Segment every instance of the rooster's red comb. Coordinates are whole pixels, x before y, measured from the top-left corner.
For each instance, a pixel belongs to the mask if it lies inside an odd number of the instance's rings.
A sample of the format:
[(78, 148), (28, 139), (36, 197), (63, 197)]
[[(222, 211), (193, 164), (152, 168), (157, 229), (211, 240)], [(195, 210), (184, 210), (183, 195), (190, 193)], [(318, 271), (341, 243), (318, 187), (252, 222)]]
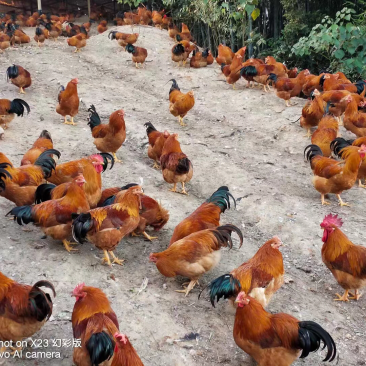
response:
[(74, 290), (73, 293), (76, 294), (80, 293), (85, 285), (85, 283), (81, 283), (77, 285)]
[(343, 222), (341, 218), (336, 215), (328, 214), (330, 215), (326, 215), (322, 223), (321, 222), (321, 227), (336, 227), (340, 228), (343, 224)]

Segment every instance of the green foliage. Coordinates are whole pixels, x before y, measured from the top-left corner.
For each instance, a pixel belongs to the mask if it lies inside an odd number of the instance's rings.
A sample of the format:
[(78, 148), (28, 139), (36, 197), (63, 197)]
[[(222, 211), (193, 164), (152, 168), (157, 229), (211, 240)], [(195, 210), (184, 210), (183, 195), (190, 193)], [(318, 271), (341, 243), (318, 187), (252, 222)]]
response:
[(119, 4), (128, 5), (132, 8), (134, 8), (139, 7), (137, 6), (143, 3), (147, 1), (143, 0), (117, 0), (117, 1)]
[(344, 8), (337, 12), (335, 20), (327, 16), (323, 18), (322, 22), (314, 26), (308, 37), (303, 37), (293, 46), (292, 50), (293, 54), (299, 57), (308, 57), (314, 60), (318, 65), (319, 69), (325, 68), (331, 71), (342, 71), (347, 75), (356, 79), (362, 77), (366, 77), (366, 27), (362, 26), (357, 26), (351, 21), (352, 15), (356, 12), (348, 8)]

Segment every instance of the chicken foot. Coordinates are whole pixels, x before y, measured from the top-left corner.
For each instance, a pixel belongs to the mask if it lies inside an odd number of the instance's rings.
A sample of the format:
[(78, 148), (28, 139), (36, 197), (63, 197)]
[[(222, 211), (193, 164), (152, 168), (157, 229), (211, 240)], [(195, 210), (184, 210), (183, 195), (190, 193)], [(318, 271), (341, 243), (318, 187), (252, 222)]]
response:
[(185, 293), (185, 298), (189, 293), (193, 288), (194, 288), (197, 283), (198, 285), (198, 281), (196, 280), (191, 280), (188, 286), (189, 287), (187, 287), (183, 290), (175, 290), (175, 292), (184, 293)]
[(174, 183), (174, 184), (173, 188), (169, 189), (169, 191), (173, 192), (177, 192), (176, 188), (177, 184), (178, 183)]
[(360, 179), (359, 178), (359, 183), (358, 187), (361, 188), (366, 188), (366, 185), (362, 184), (362, 180)]
[(76, 125), (76, 123), (74, 121), (74, 117), (71, 117), (71, 121), (67, 121), (66, 115), (65, 118), (64, 124), (71, 125)]
[(351, 300), (355, 300), (358, 301), (362, 295), (362, 293), (359, 293), (357, 288), (356, 290), (355, 288), (355, 294), (349, 292), (349, 295), (352, 295), (348, 298)]
[(346, 202), (345, 202), (342, 200), (340, 195), (338, 193), (337, 197), (339, 201), (339, 203), (341, 207), (346, 206), (351, 207), (350, 204), (349, 204)]
[(325, 195), (323, 194), (321, 194), (321, 204), (324, 205), (329, 205), (331, 204), (327, 201), (325, 201)]
[(109, 251), (109, 253), (112, 257), (113, 258), (113, 262), (111, 262), (122, 266), (124, 261), (123, 259), (120, 259), (114, 255), (116, 254), (113, 253), (113, 251)]
[(112, 266), (112, 264), (109, 257), (108, 252), (105, 250), (103, 250), (104, 256), (102, 260), (102, 263), (106, 263), (105, 262), (110, 266)]
[(183, 126), (183, 127), (187, 125), (183, 122), (183, 117), (179, 116), (178, 115), (178, 120), (181, 126)]
[(62, 242), (66, 250), (70, 253), (72, 251), (78, 251), (78, 249), (71, 248), (70, 246), (73, 245), (77, 245), (77, 243), (66, 241), (68, 240), (63, 240)]
[(144, 237), (148, 239), (150, 241), (155, 240), (153, 239), (158, 239), (158, 237), (152, 237), (149, 235), (144, 231), (143, 233), (142, 233)]
[(307, 129), (307, 134), (303, 136), (305, 137), (308, 138), (311, 138), (311, 129)]
[(154, 162), (153, 168), (159, 170), (161, 169), (159, 164), (155, 161)]
[(26, 94), (23, 88), (21, 86), (20, 89), (19, 94)]
[(181, 193), (187, 195), (188, 195), (188, 194), (185, 189), (185, 183), (183, 182), (181, 182), (182, 186), (182, 189)]
[(119, 163), (123, 163), (123, 161), (117, 158), (116, 153), (113, 152), (112, 154), (114, 158), (115, 162)]
[(336, 301), (343, 301), (348, 302), (349, 300), (348, 296), (349, 290), (345, 290), (344, 294), (342, 295), (344, 296), (342, 296), (337, 293), (336, 292), (336, 296), (337, 296), (339, 297), (333, 300)]

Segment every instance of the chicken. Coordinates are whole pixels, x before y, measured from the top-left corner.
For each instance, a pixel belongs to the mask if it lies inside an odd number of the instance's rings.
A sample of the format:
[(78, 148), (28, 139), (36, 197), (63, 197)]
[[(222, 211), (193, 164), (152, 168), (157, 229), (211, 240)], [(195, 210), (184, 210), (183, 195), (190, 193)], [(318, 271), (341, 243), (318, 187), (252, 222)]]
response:
[(46, 28), (45, 31), (47, 31), (47, 36), (44, 32), (40, 27), (37, 27), (35, 31), (35, 34), (34, 39), (37, 43), (39, 47), (43, 44), (44, 44), (45, 40), (48, 38), (49, 34)]
[(170, 135), (167, 131), (161, 132), (157, 131), (153, 125), (149, 122), (144, 124), (148, 138), (149, 142), (148, 153), (148, 157), (153, 160), (154, 160), (154, 164), (153, 168), (160, 169), (160, 160), (163, 148), (165, 143), (167, 139)]
[(321, 149), (315, 145), (310, 145), (305, 148), (305, 154), (310, 164), (314, 174), (313, 181), (314, 188), (321, 194), (321, 205), (330, 204), (325, 201), (324, 195), (331, 193), (336, 194), (341, 206), (349, 206), (349, 204), (342, 201), (340, 194), (345, 190), (352, 188), (357, 178), (359, 168), (366, 153), (366, 146), (362, 144), (361, 148), (351, 146), (347, 147), (342, 150), (342, 156), (345, 160), (344, 166), (341, 166), (337, 160), (331, 159), (323, 156)]
[(27, 151), (23, 157), (21, 161), (21, 165), (27, 165), (34, 164), (41, 154), (45, 151), (51, 149), (53, 149), (53, 142), (50, 134), (47, 130), (43, 130), (40, 135), (38, 139), (36, 140), (32, 146), (32, 148)]
[(87, 37), (85, 34), (81, 33), (78, 34), (67, 39), (68, 46), (75, 47), (75, 51), (74, 52), (76, 53), (81, 51), (82, 50), (80, 49), (85, 47), (87, 42), (86, 41)]
[[(139, 208), (141, 205), (141, 201), (140, 197), (143, 193), (140, 186), (133, 186), (128, 189), (120, 192), (115, 197), (114, 204), (107, 206), (98, 208), (91, 210), (87, 213), (80, 215), (73, 220), (72, 230), (74, 239), (79, 243), (83, 243), (86, 239), (104, 252), (103, 264), (105, 262), (110, 266), (114, 263), (123, 265), (124, 260), (117, 258), (113, 252), (116, 248), (122, 238), (133, 232), (137, 227), (140, 221), (139, 212)], [(109, 254), (113, 257), (113, 261), (111, 264)]]
[(4, 34), (0, 34), (0, 53), (1, 53), (6, 49), (10, 47), (10, 37), (8, 35)]
[(2, 156), (0, 160), (1, 172), (6, 175), (1, 177), (3, 184), (3, 189), (0, 193), (0, 195), (16, 204), (17, 206), (30, 205), (35, 201), (35, 192), (38, 186), (42, 183), (44, 179), (48, 179), (55, 168), (56, 163), (52, 157), (52, 153), (60, 158), (60, 154), (57, 150), (51, 149), (42, 153), (38, 158), (33, 165), (27, 165), (17, 168), (13, 166), (5, 156)]
[(134, 62), (137, 69), (138, 67), (139, 69), (138, 64), (140, 64), (143, 66), (144, 66), (146, 58), (147, 58), (148, 54), (146, 49), (141, 47), (136, 47), (131, 44), (127, 44), (126, 48), (125, 48), (127, 52), (132, 54), (132, 62)]
[(195, 103), (194, 94), (193, 90), (192, 90), (185, 94), (181, 92), (179, 87), (175, 79), (170, 79), (173, 83), (170, 89), (169, 94), (170, 107), (169, 108), (170, 112), (173, 116), (178, 117), (178, 120), (181, 126), (186, 126), (183, 121), (183, 119), (189, 111), (193, 108)]
[(158, 270), (163, 276), (168, 277), (182, 276), (190, 279), (188, 287), (183, 290), (177, 290), (175, 291), (185, 293), (185, 297), (193, 289), (202, 275), (215, 267), (219, 262), (221, 258), (220, 247), (227, 247), (232, 248), (233, 245), (231, 237), (231, 232), (236, 232), (240, 239), (240, 243), (239, 247), (241, 247), (243, 241), (243, 237), (241, 231), (233, 225), (224, 225), (216, 228), (208, 229), (195, 232), (184, 238), (177, 241), (172, 245), (168, 247), (165, 251), (158, 253), (151, 253), (149, 257), (150, 262), (155, 263)]
[(71, 323), (72, 321), (73, 337), (76, 339), (81, 339), (81, 347), (74, 348), (73, 355), (73, 363), (77, 366), (88, 366), (97, 365), (110, 366), (112, 361), (116, 344), (113, 335), (119, 331), (119, 326), (117, 318), (106, 295), (98, 288), (86, 286), (83, 282), (75, 287), (71, 295), (75, 298), (75, 304), (73, 309)]
[(164, 145), (161, 156), (160, 161), (163, 176), (164, 180), (168, 183), (173, 183), (174, 187), (170, 191), (177, 193), (176, 186), (179, 181), (182, 185), (182, 190), (180, 193), (187, 195), (188, 194), (185, 189), (185, 183), (188, 183), (191, 179), (193, 175), (193, 166), (191, 162), (186, 155), (182, 152), (179, 141), (177, 140), (178, 136), (177, 134), (171, 134), (167, 139)]
[(169, 37), (175, 39), (175, 37), (179, 34), (179, 30), (178, 27), (171, 22), (168, 25), (168, 31)]
[(192, 51), (196, 50), (197, 46), (189, 41), (188, 40), (184, 40), (180, 37), (179, 33), (176, 37), (176, 41), (181, 44), (183, 45), (186, 54), (184, 55), (183, 66), (185, 66), (186, 62), (186, 60), (190, 55)]
[(305, 82), (303, 86), (302, 91), (306, 96), (310, 96), (313, 91), (318, 90), (323, 90), (323, 85), (325, 78), (325, 73), (321, 73), (319, 76), (313, 75), (309, 75), (305, 77)]
[(151, 11), (146, 8), (140, 6), (138, 9), (138, 15), (140, 18), (140, 24), (144, 25), (148, 25), (150, 24), (152, 19), (152, 15)]
[[(141, 234), (149, 240), (157, 239), (157, 237), (153, 237), (149, 236), (146, 232), (146, 227), (151, 226), (156, 231), (161, 230), (169, 220), (169, 212), (165, 209), (155, 200), (144, 194), (140, 196), (141, 200), (141, 204), (139, 212), (140, 218), (138, 226), (132, 234), (133, 236), (137, 236)], [(116, 196), (119, 192), (127, 189), (134, 186), (138, 185), (134, 183), (132, 183), (120, 188), (118, 187), (108, 188), (103, 191), (101, 199), (98, 204), (98, 207), (104, 207), (115, 203)]]
[(215, 59), (214, 58), (212, 54), (211, 50), (207, 49), (208, 53), (207, 60), (207, 65), (209, 65), (213, 64)]
[(20, 99), (15, 99), (11, 101), (7, 99), (0, 99), (0, 124), (4, 129), (8, 129), (8, 124), (14, 119), (15, 115), (23, 117), (26, 108), (27, 114), (29, 114), (30, 110), (29, 106), (24, 100)]
[(103, 153), (112, 153), (114, 158), (115, 162), (123, 162), (117, 158), (116, 153), (122, 145), (126, 138), (126, 128), (124, 118), (124, 111), (121, 109), (114, 112), (110, 115), (109, 122), (108, 124), (102, 124), (99, 116), (93, 104), (91, 106), (88, 110), (90, 114), (88, 121), (88, 125), (90, 126), (94, 140), (94, 144), (99, 151)]
[[(58, 104), (56, 107), (56, 112), (64, 117), (64, 124), (73, 125), (77, 125), (74, 122), (74, 117), (78, 114), (79, 108), (79, 100), (77, 88), (78, 80), (79, 79), (75, 78), (70, 81), (67, 85), (66, 90), (62, 85), (58, 97)], [(71, 118), (71, 122), (67, 121), (68, 114)]]
[(162, 14), (159, 12), (155, 10), (152, 13), (152, 21), (155, 27), (163, 28), (162, 27), (162, 22), (163, 24), (162, 18)]
[(222, 297), (225, 299), (229, 298), (233, 301), (238, 296), (239, 292), (243, 291), (255, 299), (264, 307), (268, 306), (272, 296), (284, 283), (284, 271), (283, 258), (279, 249), (283, 242), (276, 236), (264, 243), (264, 244), (251, 259), (229, 273), (219, 277), (210, 283), (208, 286), (211, 304), (215, 307), (215, 297), (219, 301)]
[(172, 18), (167, 16), (165, 13), (162, 19), (162, 29), (164, 29), (168, 30), (169, 26), (169, 25), (172, 21)]
[(59, 27), (54, 24), (53, 24), (49, 22), (45, 24), (45, 28), (49, 31), (49, 38), (54, 39), (52, 40), (57, 41), (58, 37), (61, 35), (62, 31), (62, 27)]
[(324, 114), (325, 110), (325, 104), (323, 99), (319, 91), (316, 88), (313, 93), (314, 99), (306, 103), (302, 110), (302, 115), (300, 118), (300, 126), (308, 131), (306, 137), (311, 138), (311, 128), (317, 126), (322, 118)]
[[(253, 84), (254, 79), (257, 75), (258, 74), (256, 68), (257, 66), (264, 65), (263, 61), (259, 59), (250, 58), (241, 65), (241, 74), (246, 81), (247, 79), (248, 83), (247, 88), (251, 86), (252, 87), (254, 87), (254, 82)], [(267, 65), (267, 67), (273, 69), (274, 71), (274, 66), (272, 65)], [(268, 86), (268, 81), (267, 84)]]
[(267, 88), (268, 86), (268, 91), (270, 91), (268, 76), (272, 73), (273, 73), (275, 69), (275, 65), (271, 65), (262, 64), (258, 65), (252, 65), (246, 66), (241, 68), (240, 72), (240, 76), (243, 76), (247, 81), (248, 79), (248, 83), (247, 87), (251, 86), (250, 85), (250, 81), (255, 81), (258, 83), (263, 84), (263, 89), (266, 93), (267, 92)]
[(194, 49), (193, 54), (190, 60), (190, 67), (197, 68), (207, 67), (208, 63), (207, 60), (209, 53), (208, 54), (209, 50), (207, 49), (206, 49), (202, 52), (200, 52), (195, 50)]
[(40, 226), (46, 236), (50, 236), (55, 240), (61, 241), (68, 252), (75, 250), (70, 247), (71, 243), (67, 240), (71, 237), (71, 215), (76, 213), (78, 214), (87, 212), (90, 208), (83, 186), (86, 181), (81, 173), (73, 180), (66, 191), (66, 194), (61, 198), (40, 203), (34, 206), (22, 206), (12, 209), (7, 215), (13, 216), (15, 221), (20, 225), (31, 223)]
[(360, 112), (358, 110), (358, 104), (356, 98), (353, 98), (352, 93), (343, 98), (341, 101), (347, 103), (347, 108), (346, 106), (343, 122), (346, 129), (354, 133), (357, 137), (362, 137), (366, 136), (366, 113)]
[(298, 74), (297, 77), (292, 79), (284, 77), (280, 77), (274, 73), (271, 73), (268, 79), (273, 81), (276, 89), (276, 94), (279, 98), (284, 99), (287, 107), (291, 106), (290, 102), (290, 98), (297, 96), (301, 93), (303, 86), (305, 82), (305, 77), (310, 74), (309, 70), (305, 69)]
[(16, 43), (24, 44), (26, 43), (30, 43), (30, 37), (23, 31), (19, 29), (15, 29), (14, 32), (14, 36), (17, 40)]
[(187, 25), (184, 23), (182, 23), (182, 31), (180, 32), (180, 36), (183, 40), (194, 41), (194, 40)]
[(195, 232), (220, 226), (220, 219), (221, 213), (224, 213), (226, 209), (230, 208), (230, 196), (233, 200), (236, 208), (236, 201), (229, 191), (228, 187), (222, 186), (215, 191), (211, 196), (192, 213), (177, 225), (170, 240), (169, 246), (175, 242)]
[[(53, 296), (56, 296), (55, 288), (50, 282), (43, 280), (39, 281), (32, 286), (20, 284), (4, 275), (0, 271), (0, 343), (11, 342), (14, 346), (19, 342), (26, 338), (31, 337), (40, 330), (52, 315), (53, 305), (50, 295), (41, 290), (41, 287), (46, 287), (52, 290)], [(7, 347), (0, 347), (0, 355), (8, 348)], [(12, 347), (14, 351), (22, 349), (18, 348)]]
[(298, 73), (298, 69), (296, 66), (295, 68), (288, 70), (287, 71), (288, 77), (291, 78), (296, 78), (296, 77)]
[(333, 140), (337, 137), (338, 133), (339, 125), (337, 120), (333, 116), (329, 114), (325, 114), (318, 124), (318, 128), (313, 134), (311, 138), (311, 143), (320, 147), (324, 157), (331, 157), (331, 150), (330, 145)]
[(218, 47), (218, 55), (216, 58), (216, 62), (220, 65), (224, 64), (226, 65), (230, 65), (232, 62), (235, 56), (234, 52), (228, 47), (222, 44), (221, 43)]
[[(286, 66), (282, 63), (278, 62), (276, 62), (275, 58), (271, 56), (267, 56), (265, 59), (265, 64), (270, 65), (274, 65), (275, 67), (274, 72), (272, 72), (278, 76), (276, 77), (283, 78), (281, 77), (288, 78), (287, 70)], [(300, 90), (301, 92), (301, 89)]]
[(114, 337), (116, 341), (115, 352), (111, 366), (144, 366), (141, 360), (136, 351), (130, 342), (127, 336), (123, 334), (115, 333)]
[[(359, 289), (366, 286), (366, 247), (353, 244), (348, 238), (340, 229), (343, 224), (342, 220), (336, 215), (328, 214), (320, 225), (324, 231), (322, 239), (323, 243), (322, 250), (322, 259), (327, 268), (330, 270), (340, 286), (345, 290), (342, 296), (337, 293), (335, 301), (344, 301), (348, 303), (349, 299), (358, 300), (361, 296)], [(349, 292), (354, 289), (354, 294)]]
[(105, 20), (104, 20), (100, 22), (97, 28), (98, 33), (100, 34), (106, 31), (107, 31), (108, 27), (108, 22)]
[(124, 49), (125, 49), (128, 44), (134, 44), (137, 42), (139, 35), (138, 33), (131, 34), (118, 32), (116, 31), (111, 31), (108, 36), (108, 38), (110, 38), (112, 40), (116, 39), (119, 45)]
[(182, 62), (183, 67), (184, 66), (188, 57), (187, 53), (182, 43), (177, 43), (179, 44), (174, 45), (171, 51), (172, 55), (171, 56), (172, 61), (176, 62), (179, 64), (177, 66), (179, 67), (180, 66), (180, 62)]
[(324, 91), (337, 90), (346, 90), (352, 93), (356, 93), (361, 94), (364, 90), (366, 87), (366, 81), (361, 80), (359, 81), (354, 84), (350, 83), (347, 79), (343, 79), (341, 75), (339, 74), (326, 74), (324, 77), (325, 81), (323, 87)]
[(236, 299), (237, 307), (233, 332), (235, 343), (255, 360), (258, 366), (289, 366), (293, 364), (297, 358), (304, 358), (308, 356), (310, 352), (315, 352), (319, 349), (321, 342), (325, 343), (323, 349), (327, 347), (327, 353), (324, 361), (333, 361), (336, 356), (336, 345), (331, 335), (317, 323), (310, 321), (300, 321), (290, 315), (283, 313), (272, 314), (265, 311), (261, 304), (254, 298), (248, 295), (244, 291), (239, 293)]
[[(82, 173), (86, 181), (84, 188), (90, 207), (92, 208), (96, 207), (101, 197), (102, 193), (101, 187), (102, 187), (101, 173), (107, 169), (108, 165), (108, 159), (112, 161), (110, 170), (114, 164), (114, 159), (110, 154), (104, 153), (92, 155), (86, 158), (61, 164), (58, 165), (52, 175), (47, 180), (55, 185), (61, 185), (65, 183), (70, 183), (74, 178)], [(67, 185), (62, 187), (58, 191), (57, 198), (61, 198), (63, 193), (67, 189)], [(50, 198), (47, 190), (45, 198), (40, 200), (43, 201)]]

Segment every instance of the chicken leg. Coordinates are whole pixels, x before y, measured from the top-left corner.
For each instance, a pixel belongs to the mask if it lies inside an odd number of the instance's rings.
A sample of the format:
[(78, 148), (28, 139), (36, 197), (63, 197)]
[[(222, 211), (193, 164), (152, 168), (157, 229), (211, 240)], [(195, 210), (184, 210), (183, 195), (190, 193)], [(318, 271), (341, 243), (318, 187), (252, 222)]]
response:
[(78, 251), (78, 249), (71, 248), (70, 246), (73, 245), (77, 245), (77, 243), (70, 242), (66, 240), (64, 240), (62, 241), (65, 248), (69, 253), (72, 251)]
[(185, 189), (185, 183), (183, 182), (181, 182), (182, 186), (182, 189), (181, 193), (187, 195), (188, 195), (188, 194)]
[(112, 264), (109, 257), (108, 252), (105, 250), (103, 250), (104, 256), (102, 260), (102, 263), (105, 263), (106, 262), (110, 267)]
[(114, 151), (112, 154), (114, 158), (115, 162), (119, 163), (123, 163), (123, 161), (117, 158), (116, 154)]
[(183, 117), (179, 116), (178, 115), (180, 125), (184, 127), (185, 126), (187, 125), (183, 122)]
[(176, 189), (177, 183), (174, 183), (174, 184), (173, 188), (169, 189), (169, 191), (176, 192), (177, 192)]
[(350, 300), (354, 300), (358, 301), (362, 295), (362, 293), (359, 293), (357, 288), (356, 290), (355, 288), (355, 294), (349, 293), (351, 296), (349, 298)]
[(124, 261), (123, 259), (120, 259), (114, 255), (116, 254), (113, 253), (113, 251), (109, 251), (109, 253), (112, 257), (113, 258), (113, 262), (111, 263), (115, 263), (122, 266)]
[(197, 280), (191, 280), (188, 286), (188, 287), (183, 290), (174, 290), (177, 292), (181, 293), (185, 293), (185, 298), (189, 293), (195, 286), (198, 282)]
[(289, 100), (285, 100), (286, 107), (290, 107), (291, 105), (290, 101)]
[(74, 117), (71, 117), (71, 121), (67, 121), (66, 117), (65, 115), (65, 120), (64, 124), (71, 125), (75, 126), (76, 124), (74, 121)]
[(311, 138), (311, 129), (307, 129), (307, 134), (303, 136), (305, 137), (308, 138)]
[(336, 296), (337, 296), (339, 297), (333, 300), (335, 301), (343, 301), (347, 302), (349, 301), (348, 296), (348, 294), (349, 290), (345, 290), (344, 294), (342, 295), (344, 296), (342, 296), (337, 293), (336, 292)]
[(160, 170), (160, 168), (159, 164), (155, 161), (154, 162), (153, 168), (159, 170)]
[(135, 65), (137, 69), (139, 69), (138, 64), (136, 61)]
[(20, 89), (19, 94), (26, 94), (23, 88), (21, 86)]
[(323, 194), (321, 194), (321, 204), (324, 205), (329, 205), (331, 204), (327, 201), (325, 201), (325, 195)]
[(149, 235), (144, 231), (143, 234), (144, 238), (145, 237), (150, 241), (155, 240), (153, 239), (158, 239), (158, 237), (152, 237)]
[(339, 201), (339, 203), (341, 207), (346, 206), (351, 207), (350, 204), (349, 204), (346, 202), (345, 202), (342, 200), (340, 195), (337, 195), (337, 197)]
[(362, 181), (363, 180), (359, 179), (359, 186), (358, 184), (359, 188), (366, 188), (366, 185), (364, 185), (363, 186)]

